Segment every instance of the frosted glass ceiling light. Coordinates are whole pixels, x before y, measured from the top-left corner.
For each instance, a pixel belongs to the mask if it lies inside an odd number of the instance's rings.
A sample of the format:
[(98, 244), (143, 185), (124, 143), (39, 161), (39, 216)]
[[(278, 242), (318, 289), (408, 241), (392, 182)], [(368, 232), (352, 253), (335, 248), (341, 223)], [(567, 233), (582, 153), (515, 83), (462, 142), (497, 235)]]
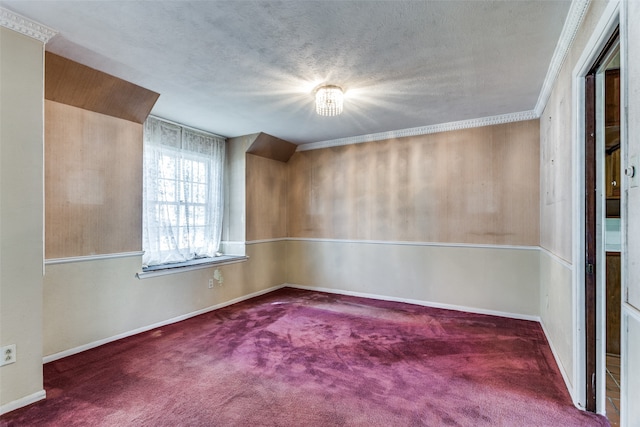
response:
[(343, 111), (343, 92), (340, 87), (332, 85), (326, 85), (318, 88), (315, 93), (316, 105), (316, 113), (322, 116), (335, 116), (340, 115)]

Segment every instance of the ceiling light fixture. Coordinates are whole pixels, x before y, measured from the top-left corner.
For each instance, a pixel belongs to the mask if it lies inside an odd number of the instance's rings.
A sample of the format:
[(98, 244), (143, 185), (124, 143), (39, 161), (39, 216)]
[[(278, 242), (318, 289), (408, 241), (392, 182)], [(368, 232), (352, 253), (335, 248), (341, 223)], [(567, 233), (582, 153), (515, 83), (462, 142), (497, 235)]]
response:
[(325, 85), (316, 89), (315, 93), (316, 105), (316, 113), (322, 116), (335, 116), (340, 115), (343, 111), (343, 100), (344, 96), (343, 91), (340, 87), (333, 85)]

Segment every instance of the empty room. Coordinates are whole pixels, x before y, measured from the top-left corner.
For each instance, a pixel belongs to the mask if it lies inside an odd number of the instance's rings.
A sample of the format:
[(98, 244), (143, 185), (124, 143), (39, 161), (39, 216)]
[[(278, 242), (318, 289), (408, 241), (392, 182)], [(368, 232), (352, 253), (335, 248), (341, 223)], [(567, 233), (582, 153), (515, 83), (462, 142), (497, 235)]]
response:
[(640, 426), (640, 320), (640, 2), (630, 0), (328, 1), (0, 1), (0, 425), (201, 426)]

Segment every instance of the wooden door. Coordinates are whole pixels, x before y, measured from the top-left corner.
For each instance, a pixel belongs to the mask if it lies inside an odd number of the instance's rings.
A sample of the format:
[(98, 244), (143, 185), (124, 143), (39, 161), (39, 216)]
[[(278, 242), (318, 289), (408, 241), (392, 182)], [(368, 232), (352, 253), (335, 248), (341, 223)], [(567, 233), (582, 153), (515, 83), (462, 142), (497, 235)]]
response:
[(606, 351), (607, 354), (620, 355), (620, 340), (621, 318), (621, 258), (620, 253), (608, 252), (606, 256)]
[(584, 256), (585, 266), (585, 317), (586, 371), (586, 410), (596, 412), (596, 355), (596, 314), (597, 310), (596, 289), (597, 284), (596, 277), (597, 254), (596, 247), (596, 124), (596, 69), (594, 68), (590, 74), (585, 77), (585, 139), (584, 143), (585, 157), (585, 252)]

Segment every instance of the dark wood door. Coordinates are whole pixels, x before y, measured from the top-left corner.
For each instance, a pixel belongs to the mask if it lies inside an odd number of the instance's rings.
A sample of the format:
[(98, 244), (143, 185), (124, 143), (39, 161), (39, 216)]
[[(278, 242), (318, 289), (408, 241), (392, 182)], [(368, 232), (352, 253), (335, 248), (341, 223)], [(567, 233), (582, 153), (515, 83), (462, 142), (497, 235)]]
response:
[(585, 78), (585, 203), (585, 330), (586, 352), (586, 377), (587, 381), (586, 394), (586, 410), (596, 412), (596, 307), (596, 262), (597, 258), (596, 247), (596, 110), (596, 80), (595, 71)]
[(608, 354), (620, 355), (621, 308), (621, 257), (620, 253), (608, 252), (606, 256), (606, 350)]

